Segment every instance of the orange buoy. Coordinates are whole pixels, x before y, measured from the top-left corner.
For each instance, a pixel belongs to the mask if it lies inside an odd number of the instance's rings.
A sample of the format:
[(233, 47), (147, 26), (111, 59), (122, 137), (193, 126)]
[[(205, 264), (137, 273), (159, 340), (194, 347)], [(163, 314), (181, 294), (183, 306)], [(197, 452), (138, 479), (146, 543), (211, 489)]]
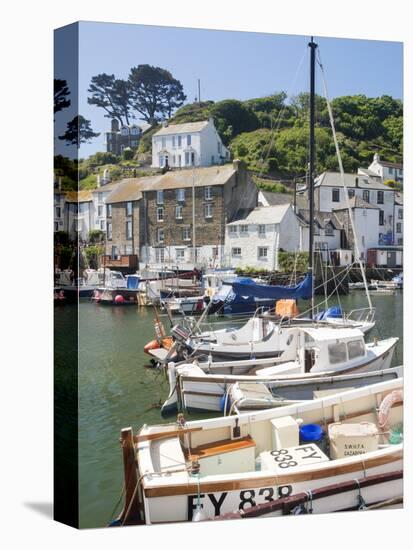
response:
[(149, 342), (144, 346), (144, 352), (149, 354), (149, 352), (150, 350), (160, 348), (160, 345), (157, 340), (153, 340)]
[(116, 304), (120, 304), (124, 303), (125, 300), (123, 296), (121, 295), (116, 295), (114, 301)]

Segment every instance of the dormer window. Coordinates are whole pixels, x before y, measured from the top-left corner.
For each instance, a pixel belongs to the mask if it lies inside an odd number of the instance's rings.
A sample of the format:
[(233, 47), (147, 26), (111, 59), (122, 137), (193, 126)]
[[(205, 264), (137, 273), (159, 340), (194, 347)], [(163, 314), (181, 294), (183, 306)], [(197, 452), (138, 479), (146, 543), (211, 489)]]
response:
[(190, 146), (191, 144), (191, 135), (189, 135), (191, 134), (187, 135), (187, 146)]
[(139, 135), (139, 128), (137, 126), (133, 126), (131, 129), (131, 134), (134, 135)]
[(126, 136), (129, 135), (129, 128), (125, 126), (121, 128), (121, 134), (122, 136)]

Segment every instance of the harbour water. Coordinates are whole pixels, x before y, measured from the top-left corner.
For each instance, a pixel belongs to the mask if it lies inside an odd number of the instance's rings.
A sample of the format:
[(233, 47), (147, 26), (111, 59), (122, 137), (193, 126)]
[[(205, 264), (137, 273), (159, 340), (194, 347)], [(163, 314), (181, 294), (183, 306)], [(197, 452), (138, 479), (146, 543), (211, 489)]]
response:
[[(123, 468), (119, 438), (121, 428), (131, 426), (136, 430), (144, 423), (161, 423), (160, 405), (168, 394), (168, 383), (158, 370), (144, 368), (148, 363), (148, 356), (143, 353), (143, 346), (154, 337), (152, 309), (133, 307), (107, 307), (81, 301), (79, 309), (79, 470), (80, 526), (84, 528), (103, 527), (111, 520), (114, 509), (121, 496), (123, 477)], [(376, 327), (367, 339), (395, 336), (400, 337), (393, 364), (403, 364), (403, 295), (399, 292), (394, 295), (372, 295), (373, 304), (376, 308)], [(64, 344), (67, 334), (67, 319), (73, 315), (73, 306), (68, 305), (57, 307), (56, 316), (56, 369), (63, 371), (70, 367)], [(364, 292), (356, 292), (340, 299), (342, 307), (347, 311), (367, 305)], [(188, 415), (189, 420), (200, 416)], [(165, 329), (169, 321), (164, 318)]]

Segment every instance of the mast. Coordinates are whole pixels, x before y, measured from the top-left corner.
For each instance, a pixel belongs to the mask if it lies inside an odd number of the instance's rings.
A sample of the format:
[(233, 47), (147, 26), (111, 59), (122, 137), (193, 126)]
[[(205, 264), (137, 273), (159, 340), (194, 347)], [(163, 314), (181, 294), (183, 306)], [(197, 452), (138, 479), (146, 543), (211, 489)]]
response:
[(308, 45), (310, 48), (310, 128), (309, 151), (309, 176), (308, 180), (309, 214), (309, 259), (308, 268), (311, 278), (311, 310), (310, 317), (313, 318), (314, 308), (314, 261), (313, 254), (314, 226), (314, 191), (315, 139), (314, 135), (315, 115), (315, 54), (317, 46), (311, 36), (311, 40)]

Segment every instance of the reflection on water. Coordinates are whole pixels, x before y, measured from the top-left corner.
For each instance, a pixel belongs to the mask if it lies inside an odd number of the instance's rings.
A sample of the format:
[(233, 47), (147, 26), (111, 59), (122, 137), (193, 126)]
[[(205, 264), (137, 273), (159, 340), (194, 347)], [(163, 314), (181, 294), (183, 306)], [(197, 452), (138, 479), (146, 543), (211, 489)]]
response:
[[(143, 368), (149, 359), (143, 352), (144, 343), (154, 338), (152, 309), (129, 307), (107, 307), (89, 303), (80, 303), (79, 315), (79, 454), (80, 476), (80, 526), (85, 527), (105, 526), (120, 495), (123, 481), (123, 470), (119, 438), (121, 428), (131, 426), (136, 430), (144, 423), (162, 423), (158, 405), (165, 399), (168, 389), (167, 382), (160, 373)], [(402, 337), (402, 294), (371, 297), (377, 309), (377, 327), (368, 338), (396, 336)], [(355, 293), (340, 300), (345, 311), (367, 305), (363, 293)], [(394, 364), (402, 364), (402, 341), (395, 355)], [(165, 317), (164, 323), (167, 330), (169, 323)]]

